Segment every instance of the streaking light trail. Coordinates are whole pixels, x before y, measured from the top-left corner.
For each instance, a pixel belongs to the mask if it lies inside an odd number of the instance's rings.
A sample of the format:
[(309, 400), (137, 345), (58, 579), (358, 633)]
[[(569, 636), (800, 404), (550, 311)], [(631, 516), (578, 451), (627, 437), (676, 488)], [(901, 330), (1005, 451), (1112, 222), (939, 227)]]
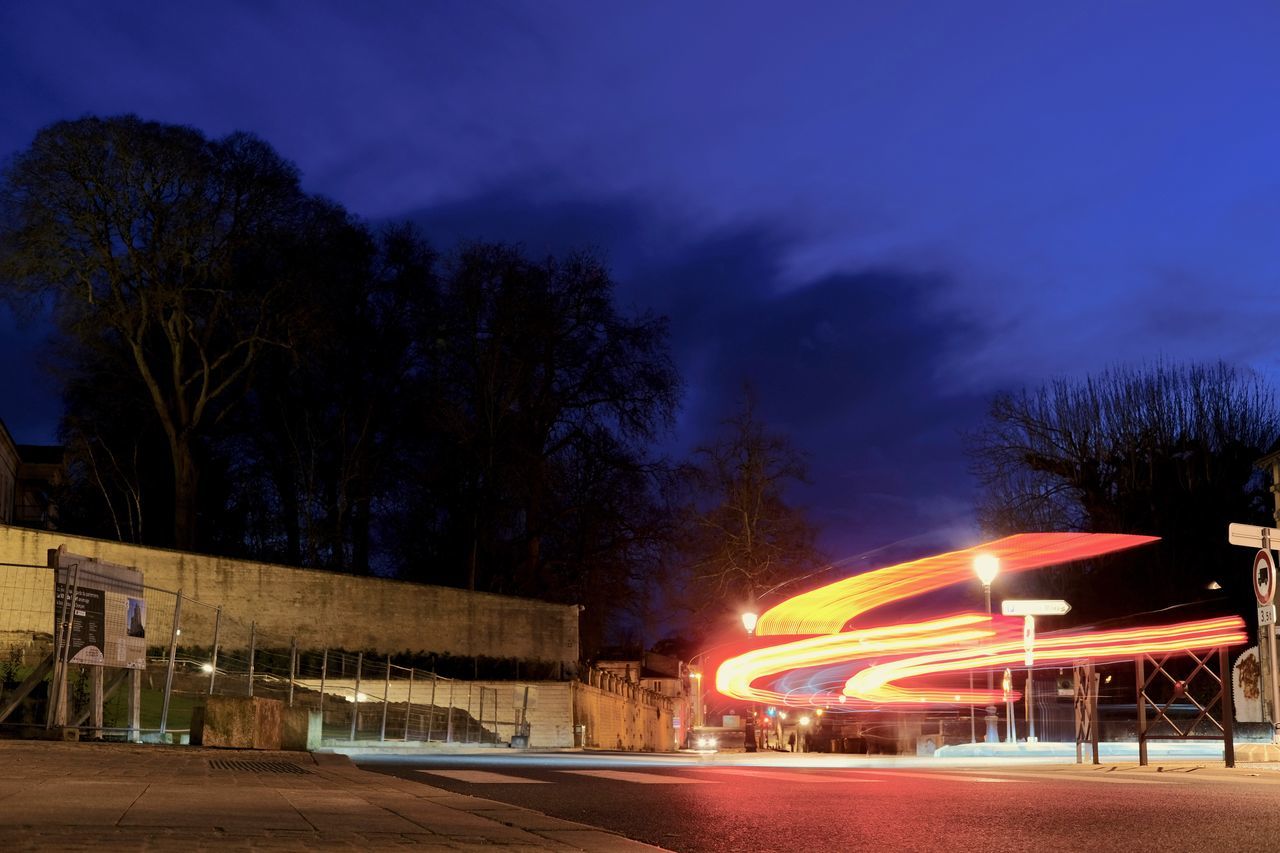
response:
[[(999, 558), (1002, 572), (1027, 571), (1122, 550), (1155, 541), (1155, 537), (1109, 534), (1043, 533), (1014, 535), (984, 545), (867, 572), (791, 598), (760, 616), (755, 635), (780, 637), (777, 643), (726, 660), (716, 671), (716, 690), (731, 697), (772, 704), (837, 705), (850, 709), (889, 705), (954, 704), (990, 704), (1004, 699), (1001, 691), (949, 687), (929, 678), (1022, 664), (1022, 620), (978, 613), (955, 614), (921, 622), (863, 628), (850, 625), (870, 609), (972, 579), (974, 559), (982, 554)], [(1068, 665), (1085, 658), (1096, 661), (1134, 657), (1138, 654), (1209, 648), (1246, 642), (1243, 621), (1236, 616), (1151, 627), (1052, 634), (1036, 641), (1036, 660), (1046, 665)], [(825, 681), (820, 689), (800, 694), (759, 686), (793, 670), (819, 667), (844, 672), (843, 680)]]

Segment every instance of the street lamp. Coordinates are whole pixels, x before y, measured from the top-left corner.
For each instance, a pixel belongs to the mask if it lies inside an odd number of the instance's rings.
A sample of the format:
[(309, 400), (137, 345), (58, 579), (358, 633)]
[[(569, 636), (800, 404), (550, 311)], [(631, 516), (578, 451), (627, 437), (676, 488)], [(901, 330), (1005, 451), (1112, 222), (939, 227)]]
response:
[(758, 614), (753, 611), (749, 610), (741, 614), (742, 623), (748, 635), (753, 636), (758, 620)]
[[(988, 616), (992, 615), (991, 592), (991, 586), (1000, 570), (999, 558), (990, 554), (978, 554), (974, 560), (974, 569), (977, 576), (983, 586), (986, 609)], [(985, 739), (988, 743), (999, 743), (998, 720), (995, 706), (990, 704), (986, 708), (986, 723), (987, 729)], [(993, 691), (993, 674), (989, 666), (987, 670), (988, 692)], [(972, 731), (972, 714), (971, 716), (971, 733)]]

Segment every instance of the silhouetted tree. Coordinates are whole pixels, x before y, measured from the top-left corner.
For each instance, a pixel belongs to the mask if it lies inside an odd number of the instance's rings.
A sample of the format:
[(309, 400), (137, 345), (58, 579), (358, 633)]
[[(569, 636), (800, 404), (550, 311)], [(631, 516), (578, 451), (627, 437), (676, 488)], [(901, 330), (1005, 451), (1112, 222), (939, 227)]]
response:
[(596, 454), (607, 438), (615, 470), (638, 466), (648, 442), (671, 421), (679, 382), (666, 350), (666, 321), (649, 316), (623, 317), (612, 304), (613, 284), (604, 266), (586, 254), (534, 263), (509, 246), (478, 244), (461, 249), (443, 272), (440, 297), (441, 319), (434, 341), (435, 389), (423, 418), (439, 438), (429, 479), (436, 487), (429, 503), (446, 509), (431, 516), (445, 548), (444, 562), (465, 567), (462, 582), (469, 588), (526, 594), (564, 595), (549, 584), (547, 545), (562, 518), (582, 503), (568, 475), (586, 454)]
[(982, 525), (995, 535), (1030, 530), (1071, 530), (1149, 534), (1164, 538), (1159, 549), (1140, 549), (1111, 562), (1135, 567), (1132, 575), (1118, 575), (1115, 581), (1077, 570), (1028, 577), (1026, 582), (1057, 584), (1052, 593), (1074, 595), (1083, 612), (1149, 609), (1197, 599), (1210, 581), (1218, 581), (1231, 592), (1236, 610), (1247, 606), (1248, 584), (1243, 555), (1225, 541), (1229, 522), (1267, 523), (1269, 510), (1264, 478), (1253, 464), (1280, 438), (1280, 418), (1272, 390), (1257, 376), (1222, 363), (1182, 366), (1162, 364), (1146, 369), (1119, 368), (1078, 381), (1058, 380), (1032, 391), (1000, 395), (993, 401), (988, 426), (970, 441), (976, 472), (985, 491), (978, 511)]
[(688, 590), (692, 610), (729, 609), (755, 604), (757, 597), (791, 578), (805, 574), (821, 561), (814, 544), (816, 531), (802, 509), (787, 503), (785, 489), (806, 479), (805, 461), (786, 436), (768, 429), (756, 413), (753, 391), (746, 387), (739, 410), (724, 422), (724, 432), (716, 442), (697, 449), (695, 462), (681, 470), (692, 496), (685, 507), (678, 553), (693, 578)]
[(51, 300), (62, 334), (72, 338), (110, 338), (128, 354), (167, 441), (173, 470), (173, 542), (181, 548), (195, 545), (200, 440), (243, 392), (248, 377), (265, 346), (283, 342), (295, 269), (282, 261), (274, 249), (281, 240), (303, 228), (318, 207), (300, 190), (296, 169), (253, 135), (238, 133), (213, 141), (191, 128), (161, 124), (128, 116), (57, 122), (47, 127), (4, 169), (0, 226), (0, 279), (12, 295)]
[[(234, 484), (227, 492), (226, 512), (239, 517), (255, 557), (363, 573), (370, 570), (375, 548), (375, 516), (385, 516), (398, 500), (407, 445), (426, 440), (421, 425), (410, 423), (428, 391), (422, 379), (422, 350), (414, 335), (434, 300), (433, 253), (412, 230), (396, 226), (375, 237), (362, 228), (347, 223), (296, 263), (314, 266), (304, 322), (297, 324), (291, 347), (267, 352), (257, 370), (246, 402), (221, 430), (218, 453)], [(236, 548), (237, 525), (229, 525), (224, 549)]]

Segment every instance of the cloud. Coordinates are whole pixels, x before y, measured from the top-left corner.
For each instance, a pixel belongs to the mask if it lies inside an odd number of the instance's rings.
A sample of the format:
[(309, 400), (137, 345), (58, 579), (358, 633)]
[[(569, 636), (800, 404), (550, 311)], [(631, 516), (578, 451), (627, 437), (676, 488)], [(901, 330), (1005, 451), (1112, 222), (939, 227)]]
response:
[(784, 230), (764, 223), (694, 236), (653, 208), (620, 200), (551, 198), (519, 185), (436, 208), (417, 211), (410, 216), (441, 249), (467, 238), (515, 241), (534, 254), (592, 247), (609, 261), (618, 282), (618, 302), (669, 317), (672, 351), (687, 387), (677, 429), (666, 450), (680, 457), (711, 438), (734, 409), (745, 381), (756, 389), (760, 414), (775, 428), (786, 433), (809, 458), (812, 482), (793, 494), (825, 528), (823, 544), (840, 558), (906, 539), (902, 550), (948, 547), (973, 536), (971, 482), (961, 445), (961, 432), (977, 427), (986, 408), (986, 393), (970, 384), (959, 390), (949, 383), (950, 363), (974, 333), (968, 322), (944, 312), (939, 295), (952, 287), (946, 275), (880, 269), (826, 276), (799, 286), (783, 280), (784, 259), (791, 248)]

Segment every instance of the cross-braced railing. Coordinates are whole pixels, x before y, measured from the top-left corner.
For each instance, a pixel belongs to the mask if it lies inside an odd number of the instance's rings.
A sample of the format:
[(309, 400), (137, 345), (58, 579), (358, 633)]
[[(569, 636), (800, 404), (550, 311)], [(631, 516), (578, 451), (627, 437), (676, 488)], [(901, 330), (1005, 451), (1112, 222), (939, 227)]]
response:
[[(1235, 767), (1232, 721), (1234, 715), (1229, 680), (1228, 649), (1224, 646), (1199, 652), (1188, 650), (1169, 652), (1158, 658), (1148, 653), (1136, 657), (1136, 675), (1138, 718), (1139, 763), (1144, 766), (1148, 764), (1147, 740), (1221, 740), (1224, 745), (1224, 759), (1227, 767)], [(1212, 669), (1211, 662), (1216, 655), (1218, 662), (1217, 673)], [(1179, 678), (1190, 664), (1190, 672)], [(1154, 713), (1149, 718), (1148, 708)], [(1147, 675), (1148, 663), (1152, 667)], [(1210, 733), (1197, 733), (1205, 729)]]

